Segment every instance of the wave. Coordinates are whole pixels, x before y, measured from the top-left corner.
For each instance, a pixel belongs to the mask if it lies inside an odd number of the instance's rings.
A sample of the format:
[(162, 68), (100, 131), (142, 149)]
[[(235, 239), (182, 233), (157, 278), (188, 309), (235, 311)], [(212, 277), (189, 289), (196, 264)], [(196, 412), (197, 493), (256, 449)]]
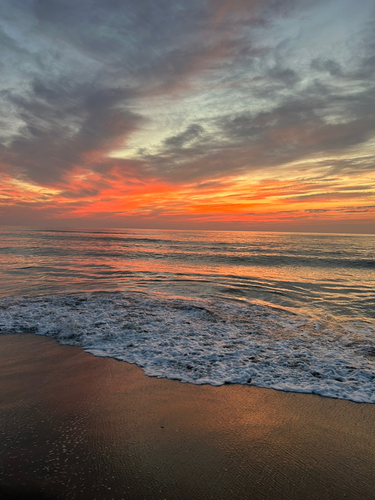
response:
[[(154, 260), (170, 262), (196, 263), (208, 263), (211, 265), (242, 266), (247, 267), (295, 267), (351, 269), (375, 269), (375, 260), (369, 259), (332, 258), (328, 257), (308, 256), (302, 256), (279, 254), (260, 255), (258, 254), (236, 255), (224, 253), (208, 253), (204, 251), (178, 251), (174, 248), (169, 248), (169, 252), (163, 249), (126, 246), (113, 249), (104, 249), (101, 247), (81, 250), (71, 249), (72, 255), (79, 255), (90, 258), (105, 259), (134, 259), (151, 261)], [(67, 249), (59, 247), (49, 247), (47, 248), (33, 249), (33, 255), (46, 257), (60, 255), (67, 256)], [(10, 250), (3, 253), (12, 253)]]
[(222, 301), (185, 299), (138, 293), (126, 294), (119, 292), (95, 292), (24, 298), (8, 298), (0, 301), (0, 333), (33, 333), (52, 337), (62, 344), (76, 345), (97, 356), (110, 357), (139, 365), (147, 375), (174, 379), (195, 384), (221, 385), (226, 383), (249, 384), (281, 390), (310, 393), (360, 402), (375, 403), (374, 345), (375, 329), (371, 323), (355, 322), (340, 325), (318, 322), (312, 318), (255, 302), (242, 304)]

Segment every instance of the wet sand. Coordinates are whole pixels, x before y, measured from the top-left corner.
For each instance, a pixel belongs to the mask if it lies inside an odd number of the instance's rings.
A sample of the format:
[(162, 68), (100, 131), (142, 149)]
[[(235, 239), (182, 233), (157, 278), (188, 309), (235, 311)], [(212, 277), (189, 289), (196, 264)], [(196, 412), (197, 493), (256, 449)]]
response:
[(75, 347), (61, 346), (51, 339), (32, 335), (1, 335), (0, 343), (0, 499), (7, 499), (169, 499), (375, 499), (375, 406), (325, 398), (236, 385), (217, 387), (192, 385), (146, 377), (140, 368), (111, 359), (97, 358)]

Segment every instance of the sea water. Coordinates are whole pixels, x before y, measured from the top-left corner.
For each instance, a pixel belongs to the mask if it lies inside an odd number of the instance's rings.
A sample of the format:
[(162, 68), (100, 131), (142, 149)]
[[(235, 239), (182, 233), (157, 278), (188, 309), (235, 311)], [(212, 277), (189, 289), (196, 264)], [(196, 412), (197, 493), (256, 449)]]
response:
[(34, 333), (53, 337), (63, 344), (77, 345), (97, 356), (111, 357), (141, 366), (147, 375), (175, 379), (190, 383), (219, 385), (227, 383), (247, 384), (283, 390), (310, 393), (362, 402), (375, 403), (375, 236), (248, 232), (133, 230), (85, 230), (61, 231), (2, 228), (0, 234), (0, 333)]

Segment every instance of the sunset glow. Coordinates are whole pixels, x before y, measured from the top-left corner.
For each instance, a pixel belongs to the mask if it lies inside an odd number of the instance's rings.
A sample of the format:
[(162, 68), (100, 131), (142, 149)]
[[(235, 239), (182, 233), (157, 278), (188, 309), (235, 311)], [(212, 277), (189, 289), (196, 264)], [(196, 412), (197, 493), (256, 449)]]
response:
[(372, 2), (365, 0), (359, 10), (353, 1), (310, 2), (306, 0), (285, 3), (263, 1), (205, 2), (123, 3), (115, 8), (105, 6), (105, 2), (70, 2), (41, 0), (34, 2), (4, 2), (0, 8), (1, 80), (0, 223), (57, 227), (65, 226), (224, 229), (373, 233), (375, 229), (375, 132), (374, 43), (375, 14)]

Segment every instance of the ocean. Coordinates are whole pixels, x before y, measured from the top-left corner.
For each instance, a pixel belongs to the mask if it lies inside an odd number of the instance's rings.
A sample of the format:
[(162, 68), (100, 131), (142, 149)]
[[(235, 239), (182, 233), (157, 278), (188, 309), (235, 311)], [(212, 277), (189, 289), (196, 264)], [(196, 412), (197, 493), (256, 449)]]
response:
[(360, 402), (375, 403), (375, 236), (260, 232), (138, 230), (46, 230), (3, 227), (0, 231), (0, 333), (31, 333), (53, 337), (61, 344), (77, 345), (96, 356), (111, 357), (139, 365), (147, 375), (174, 379), (195, 384), (221, 385), (226, 383), (247, 384), (287, 391), (310, 393)]

